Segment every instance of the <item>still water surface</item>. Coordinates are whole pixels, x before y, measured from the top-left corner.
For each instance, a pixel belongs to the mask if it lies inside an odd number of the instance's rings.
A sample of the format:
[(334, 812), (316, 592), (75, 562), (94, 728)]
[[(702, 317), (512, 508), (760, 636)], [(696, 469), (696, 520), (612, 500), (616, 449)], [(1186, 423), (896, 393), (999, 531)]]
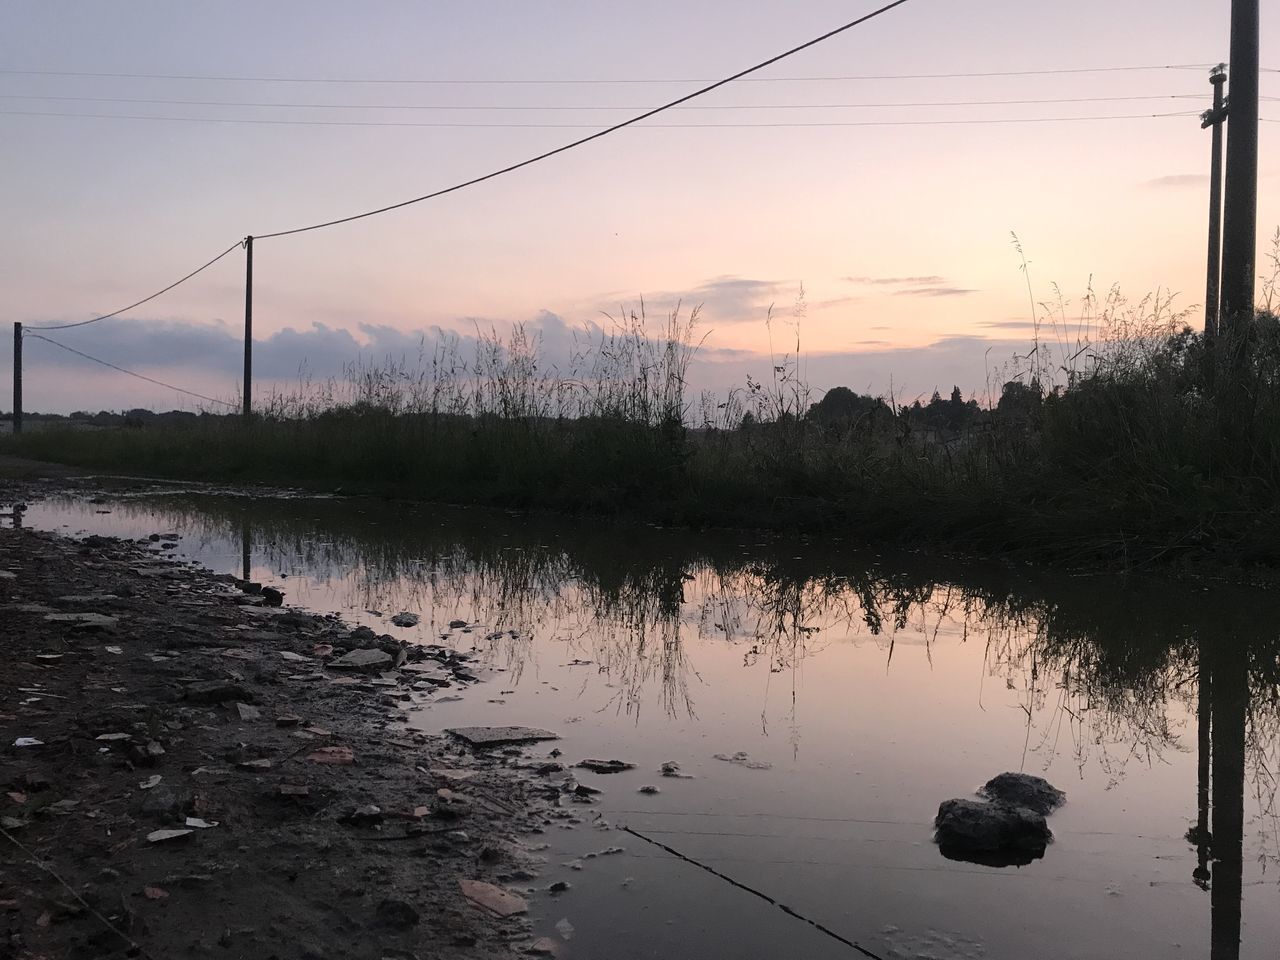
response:
[[(429, 703), (410, 715), (412, 725), (432, 732), (462, 724), (523, 724), (556, 730), (567, 762), (593, 756), (634, 762), (635, 772), (580, 778), (606, 791), (578, 828), (548, 831), (550, 867), (538, 884), (567, 878), (570, 892), (536, 900), (537, 925), (571, 958), (835, 958), (861, 955), (801, 921), (644, 841), (590, 822), (627, 825), (775, 899), (883, 958), (1274, 958), (1280, 943), (1280, 821), (1275, 805), (1280, 701), (1280, 600), (1265, 591), (1069, 575), (925, 556), (881, 557), (833, 542), (611, 527), (479, 511), (350, 500), (253, 498), (186, 491), (36, 503), (22, 521), (37, 528), (133, 536), (176, 531), (183, 559), (283, 587), (291, 603), (415, 641), (473, 647), (493, 672), (459, 701)], [(1069, 797), (1049, 821), (1057, 839), (1039, 862), (1002, 869), (946, 860), (930, 840), (937, 805), (1008, 769), (1045, 776)], [(402, 610), (421, 614), (420, 627), (398, 630), (388, 620)], [(690, 779), (662, 778), (658, 768), (672, 760)], [(716, 760), (743, 751), (758, 767)], [(626, 848), (620, 855), (581, 859), (613, 845)], [(573, 926), (568, 942), (555, 927), (563, 919)], [(464, 633), (447, 625), (460, 619), (476, 626)]]

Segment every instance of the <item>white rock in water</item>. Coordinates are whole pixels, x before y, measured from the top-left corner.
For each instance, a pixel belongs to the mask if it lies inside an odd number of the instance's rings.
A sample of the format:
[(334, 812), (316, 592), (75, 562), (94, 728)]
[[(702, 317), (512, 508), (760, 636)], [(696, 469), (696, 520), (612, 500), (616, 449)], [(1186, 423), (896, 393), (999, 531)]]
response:
[(772, 763), (752, 759), (745, 751), (739, 751), (731, 755), (723, 754), (714, 754), (714, 758), (720, 760), (742, 766), (749, 769), (755, 769), (762, 770), (771, 769)]

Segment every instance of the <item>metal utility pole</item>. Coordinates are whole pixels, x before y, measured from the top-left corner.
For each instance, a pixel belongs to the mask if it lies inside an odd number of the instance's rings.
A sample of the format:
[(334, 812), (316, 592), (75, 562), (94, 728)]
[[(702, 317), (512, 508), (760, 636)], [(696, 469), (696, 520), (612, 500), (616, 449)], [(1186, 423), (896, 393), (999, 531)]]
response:
[(14, 322), (13, 364), (13, 433), (18, 434), (22, 433), (23, 410), (22, 383), (23, 368), (22, 353), (23, 334), (21, 322)]
[(1227, 80), (1225, 64), (1220, 64), (1211, 71), (1210, 80), (1214, 91), (1213, 108), (1201, 115), (1202, 129), (1212, 127), (1209, 233), (1208, 247), (1207, 284), (1205, 304), (1205, 337), (1210, 340), (1218, 334), (1221, 269), (1222, 167), (1222, 125), (1227, 116), (1227, 110), (1224, 105), (1223, 88)]
[(243, 382), (243, 420), (247, 425), (251, 419), (252, 407), (251, 403), (252, 387), (252, 316), (253, 294), (253, 236), (249, 235), (243, 242), (246, 254), (245, 310), (244, 319), (244, 359)]
[(1224, 200), (1220, 329), (1230, 335), (1251, 322), (1254, 309), (1258, 161), (1260, 0), (1232, 0), (1230, 65), (1231, 71)]

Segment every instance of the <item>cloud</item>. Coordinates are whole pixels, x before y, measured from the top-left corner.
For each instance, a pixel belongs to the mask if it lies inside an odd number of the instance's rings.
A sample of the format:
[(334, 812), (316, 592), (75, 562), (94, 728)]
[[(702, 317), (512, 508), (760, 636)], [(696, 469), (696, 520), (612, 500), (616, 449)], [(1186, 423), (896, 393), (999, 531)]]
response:
[(941, 297), (967, 295), (978, 291), (957, 286), (947, 278), (935, 275), (923, 276), (875, 277), (859, 277), (849, 276), (841, 278), (847, 282), (862, 285), (898, 287), (891, 293), (898, 296)]
[(1015, 320), (997, 321), (988, 321), (980, 323), (979, 326), (996, 329), (1027, 330), (1033, 329), (1035, 325), (1030, 320)]
[(763, 320), (770, 307), (780, 299), (793, 299), (799, 290), (798, 284), (791, 288), (786, 281), (747, 278), (729, 275), (712, 278), (684, 291), (668, 291), (644, 296), (645, 301), (664, 310), (673, 310), (678, 302), (686, 308), (700, 307), (703, 318), (713, 323), (757, 322)]
[(861, 277), (847, 276), (842, 279), (849, 283), (871, 285), (932, 285), (947, 284), (946, 278), (939, 276), (880, 277)]
[(940, 297), (963, 296), (978, 292), (973, 289), (945, 286), (931, 286), (907, 289), (895, 290), (895, 296)]
[(1148, 180), (1145, 185), (1149, 187), (1166, 188), (1200, 187), (1209, 183), (1209, 176), (1205, 174), (1179, 174), (1160, 177)]

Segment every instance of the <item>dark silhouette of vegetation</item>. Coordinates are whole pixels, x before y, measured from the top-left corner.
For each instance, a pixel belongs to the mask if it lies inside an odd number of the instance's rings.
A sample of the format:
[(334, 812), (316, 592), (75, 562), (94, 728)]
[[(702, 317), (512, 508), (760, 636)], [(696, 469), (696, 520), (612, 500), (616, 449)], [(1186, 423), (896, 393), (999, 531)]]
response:
[(273, 404), (247, 424), (228, 416), (165, 415), (155, 423), (132, 411), (123, 421), (143, 428), (69, 432), (43, 430), (3, 441), (5, 451), (96, 467), (213, 480), (266, 482), (450, 501), (619, 515), (666, 523), (813, 529), (869, 540), (952, 543), (983, 551), (1071, 563), (1128, 567), (1151, 563), (1277, 564), (1280, 560), (1280, 321), (1265, 310), (1233, 336), (1211, 344), (1187, 328), (1158, 296), (1129, 307), (1115, 293), (1102, 305), (1087, 297), (1091, 337), (1046, 337), (1001, 378), (999, 396), (983, 405), (955, 390), (907, 405), (837, 387), (813, 403), (792, 355), (778, 360), (771, 381), (755, 382), (723, 399), (687, 400), (683, 385), (695, 348), (692, 319), (673, 314), (662, 337), (650, 337), (636, 316), (600, 342), (582, 347), (568, 370), (545, 369), (535, 340), (486, 336), (474, 364), (439, 346), (416, 364), (354, 369), (344, 383), (314, 384)]

